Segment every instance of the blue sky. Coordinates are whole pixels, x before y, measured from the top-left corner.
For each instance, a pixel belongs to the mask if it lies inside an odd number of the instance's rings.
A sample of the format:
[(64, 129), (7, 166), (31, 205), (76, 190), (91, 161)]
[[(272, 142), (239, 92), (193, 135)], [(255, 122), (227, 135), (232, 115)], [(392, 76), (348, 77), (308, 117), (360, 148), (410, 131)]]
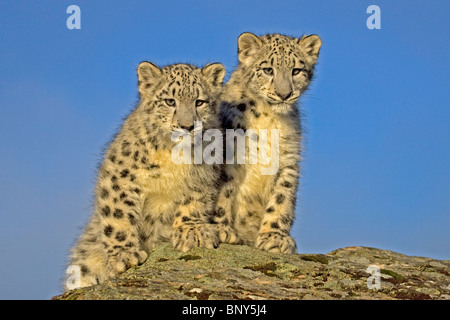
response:
[[(276, 32), (297, 36), (316, 33), (323, 41), (314, 82), (301, 100), (305, 129), (305, 149), (296, 221), (292, 232), (301, 253), (325, 253), (344, 246), (371, 246), (414, 255), (450, 260), (450, 58), (450, 23), (448, 17), (450, 1), (370, 1), (354, 0), (282, 1), (105, 1), (17, 1), (0, 1), (0, 299), (47, 299), (59, 292), (68, 251), (90, 214), (96, 170), (103, 149), (137, 99), (136, 66), (145, 59), (160, 65), (184, 61), (202, 66), (209, 62), (222, 62), (227, 68), (227, 79), (237, 63), (237, 36), (246, 31), (261, 34)], [(66, 28), (67, 6), (78, 4), (81, 10), (81, 30), (70, 30)], [(366, 8), (373, 3), (381, 8), (381, 30), (368, 30)]]

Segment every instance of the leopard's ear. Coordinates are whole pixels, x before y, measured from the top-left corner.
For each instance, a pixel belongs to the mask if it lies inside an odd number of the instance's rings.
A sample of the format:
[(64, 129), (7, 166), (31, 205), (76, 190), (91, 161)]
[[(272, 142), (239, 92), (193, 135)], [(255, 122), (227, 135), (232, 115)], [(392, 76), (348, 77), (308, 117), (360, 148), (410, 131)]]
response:
[(213, 86), (222, 86), (226, 71), (225, 72), (225, 67), (220, 63), (213, 63), (205, 66), (201, 71), (202, 73)]
[(161, 69), (154, 64), (146, 61), (140, 63), (137, 69), (138, 81), (138, 86), (141, 97), (147, 93), (153, 88), (160, 78), (162, 74)]
[(299, 44), (302, 50), (312, 59), (314, 64), (317, 61), (319, 53), (320, 48), (322, 43), (320, 37), (314, 34), (309, 36), (304, 36), (299, 40)]
[(248, 32), (241, 34), (238, 39), (238, 57), (240, 62), (243, 63), (249, 62), (251, 59), (251, 57), (259, 51), (262, 45), (262, 43), (258, 36)]

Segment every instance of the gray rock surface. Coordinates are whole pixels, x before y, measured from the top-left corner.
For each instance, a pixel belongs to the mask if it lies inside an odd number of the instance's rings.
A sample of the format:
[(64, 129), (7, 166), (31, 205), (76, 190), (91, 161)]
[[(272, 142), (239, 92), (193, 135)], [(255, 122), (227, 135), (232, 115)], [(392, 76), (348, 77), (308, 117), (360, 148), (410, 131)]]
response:
[[(419, 257), (408, 256), (390, 251), (365, 247), (349, 247), (336, 250), (326, 254), (301, 254), (291, 255), (270, 253), (246, 246), (222, 245), (216, 250), (196, 248), (184, 253), (174, 250), (170, 244), (157, 247), (152, 251), (148, 259), (143, 265), (129, 270), (117, 278), (109, 280), (102, 284), (66, 292), (52, 298), (56, 300), (91, 299), (214, 299), (247, 299), (251, 300), (268, 299), (406, 299), (450, 299), (450, 261)], [(368, 266), (376, 266), (379, 271), (380, 288), (369, 289), (368, 286), (376, 282), (371, 281), (371, 274), (367, 272)]]

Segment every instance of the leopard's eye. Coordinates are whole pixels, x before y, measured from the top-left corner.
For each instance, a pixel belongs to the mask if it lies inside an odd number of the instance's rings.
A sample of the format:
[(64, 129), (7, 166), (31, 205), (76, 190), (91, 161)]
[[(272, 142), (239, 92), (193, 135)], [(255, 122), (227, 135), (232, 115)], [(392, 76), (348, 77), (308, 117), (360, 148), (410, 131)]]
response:
[(204, 104), (208, 102), (204, 100), (196, 100), (195, 102), (195, 106), (198, 107), (202, 106)]
[(292, 71), (292, 75), (297, 75), (299, 74), (304, 70), (299, 68), (294, 68)]
[(272, 76), (273, 74), (273, 68), (263, 68), (263, 70), (267, 75)]
[(174, 107), (176, 103), (174, 99), (166, 99), (164, 100), (166, 104), (167, 105), (171, 107)]

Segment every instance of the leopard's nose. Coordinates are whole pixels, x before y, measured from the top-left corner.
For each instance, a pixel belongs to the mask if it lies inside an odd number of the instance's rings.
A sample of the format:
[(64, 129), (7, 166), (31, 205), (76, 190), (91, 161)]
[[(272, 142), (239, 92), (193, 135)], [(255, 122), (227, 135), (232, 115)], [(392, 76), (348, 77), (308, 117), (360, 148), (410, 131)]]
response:
[(184, 129), (188, 131), (192, 131), (194, 128), (194, 124), (190, 125), (180, 125), (178, 126), (182, 129)]
[(285, 101), (286, 100), (292, 95), (292, 91), (291, 90), (287, 91), (280, 91), (282, 92), (276, 91), (277, 96), (283, 100)]

